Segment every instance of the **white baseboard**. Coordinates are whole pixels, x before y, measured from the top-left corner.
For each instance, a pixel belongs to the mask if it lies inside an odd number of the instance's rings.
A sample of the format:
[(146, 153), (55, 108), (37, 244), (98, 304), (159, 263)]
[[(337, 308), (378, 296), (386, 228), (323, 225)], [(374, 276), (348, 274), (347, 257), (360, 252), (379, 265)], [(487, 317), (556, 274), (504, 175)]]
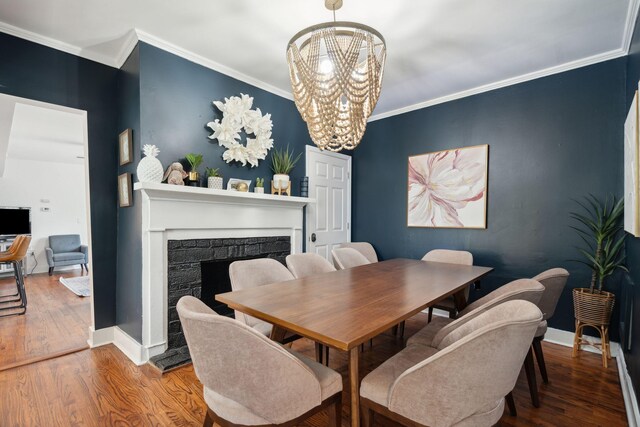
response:
[(113, 344), (119, 349), (134, 363), (139, 366), (147, 362), (148, 360), (147, 350), (139, 343), (129, 335), (117, 326), (115, 326), (113, 333)]
[[(544, 341), (568, 347), (573, 347), (574, 332), (551, 328), (548, 329), (545, 335)], [(621, 352), (619, 343), (612, 341), (610, 343), (611, 357), (616, 358)], [(601, 354), (600, 349), (592, 346), (583, 345), (582, 348), (585, 351)], [(601, 343), (601, 338), (584, 335), (583, 338), (595, 343)]]
[(617, 358), (617, 363), (621, 387), (627, 415), (628, 423), (630, 427), (637, 427), (640, 420), (640, 412), (631, 378), (628, 372), (625, 359), (623, 355)]
[(87, 342), (91, 349), (93, 348), (113, 343), (114, 331), (114, 327), (109, 327), (95, 330), (92, 326), (89, 329), (89, 338)]

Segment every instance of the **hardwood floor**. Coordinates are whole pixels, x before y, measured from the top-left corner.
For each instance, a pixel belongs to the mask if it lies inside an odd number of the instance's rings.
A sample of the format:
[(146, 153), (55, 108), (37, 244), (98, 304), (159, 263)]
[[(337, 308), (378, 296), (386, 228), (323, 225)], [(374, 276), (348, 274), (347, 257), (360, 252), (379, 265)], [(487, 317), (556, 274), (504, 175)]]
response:
[[(28, 302), (28, 308), (25, 315), (0, 318), (0, 371), (42, 359), (88, 348), (87, 341), (90, 322), (90, 299), (76, 296), (59, 282), (60, 276), (71, 277), (81, 275), (81, 270), (64, 271), (49, 277), (46, 273), (30, 275), (24, 279)], [(15, 292), (15, 280), (11, 277), (0, 279), (0, 294), (7, 294)]]
[[(150, 366), (135, 367), (115, 346), (109, 345), (93, 350), (87, 350), (50, 360), (0, 372), (0, 407), (2, 414), (0, 424), (4, 426), (67, 426), (71, 425), (100, 426), (201, 426), (206, 409), (202, 396), (202, 388), (195, 376), (192, 366), (181, 367), (162, 376)], [(540, 386), (541, 408), (536, 409), (531, 405), (525, 376), (519, 378), (515, 394), (518, 417), (512, 417), (505, 413), (500, 424), (504, 426), (627, 426), (627, 422), (615, 362), (606, 370), (602, 369), (600, 356), (583, 352), (578, 359), (571, 359), (571, 349), (551, 344), (543, 343), (551, 384)], [(388, 333), (374, 339), (373, 349), (366, 346), (361, 356), (360, 370), (362, 376), (402, 348), (401, 343)], [(330, 365), (347, 379), (347, 354), (331, 350)], [(422, 314), (406, 321), (406, 336), (411, 335), (426, 323), (426, 316)], [(314, 344), (306, 340), (300, 340), (293, 344), (294, 349), (312, 357), (314, 353)], [(320, 413), (303, 424), (310, 427), (328, 425), (327, 413)], [(349, 393), (343, 393), (343, 426), (349, 426)], [(376, 426), (390, 426), (396, 424), (377, 416)]]

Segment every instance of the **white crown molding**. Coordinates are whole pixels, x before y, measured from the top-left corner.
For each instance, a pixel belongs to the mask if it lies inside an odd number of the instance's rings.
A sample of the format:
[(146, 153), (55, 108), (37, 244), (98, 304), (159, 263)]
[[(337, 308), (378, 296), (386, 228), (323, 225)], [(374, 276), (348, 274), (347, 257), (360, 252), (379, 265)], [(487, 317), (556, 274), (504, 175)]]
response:
[(113, 58), (108, 56), (85, 50), (79, 47), (48, 37), (8, 24), (4, 22), (0, 21), (0, 31), (19, 38), (23, 39), (42, 45), (80, 57), (90, 60), (112, 67), (116, 68), (116, 64)]
[(436, 105), (482, 93), (506, 87), (571, 70), (625, 56), (627, 54), (621, 49), (616, 49), (611, 51), (581, 59), (514, 77), (451, 94), (382, 113), (372, 115), (369, 120), (370, 122)]
[(205, 67), (221, 73), (246, 83), (287, 99), (293, 100), (293, 96), (290, 92), (286, 91), (236, 70), (187, 50), (140, 30), (136, 29), (139, 40), (158, 48)]
[(623, 38), (621, 48), (624, 51), (625, 55), (628, 54), (632, 40), (633, 34), (635, 29), (635, 25), (639, 10), (640, 10), (640, 0), (630, 0), (623, 34)]
[(114, 61), (116, 68), (120, 69), (124, 64), (138, 44), (138, 36), (135, 30), (130, 30), (127, 34), (117, 55)]

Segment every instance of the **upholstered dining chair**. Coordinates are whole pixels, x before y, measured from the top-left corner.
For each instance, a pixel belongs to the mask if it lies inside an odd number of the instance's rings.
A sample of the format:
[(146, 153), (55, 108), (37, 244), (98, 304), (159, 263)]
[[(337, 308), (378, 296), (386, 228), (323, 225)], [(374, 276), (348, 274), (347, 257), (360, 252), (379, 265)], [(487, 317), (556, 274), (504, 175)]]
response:
[(367, 242), (348, 242), (340, 244), (339, 248), (351, 248), (356, 250), (362, 254), (368, 259), (370, 263), (374, 263), (379, 261), (375, 250), (372, 244)]
[[(315, 253), (299, 253), (286, 256), (286, 263), (289, 270), (295, 278), (300, 278), (313, 275), (336, 271), (335, 267), (323, 257)], [(329, 364), (329, 347), (316, 342), (316, 358), (319, 363), (324, 363), (327, 367)]]
[(504, 413), (505, 397), (514, 387), (531, 341), (542, 318), (542, 314), (536, 305), (527, 301), (509, 301), (489, 309), (456, 328), (438, 335), (431, 346), (416, 344), (409, 346), (382, 364), (363, 379), (360, 391), (363, 423), (363, 427), (372, 427), (375, 412), (404, 425), (447, 426), (495, 425)]
[[(0, 311), (10, 310), (11, 312), (0, 316), (2, 317), (25, 314), (27, 309), (27, 298), (24, 280), (22, 262), (26, 256), (31, 240), (31, 236), (27, 235), (18, 235), (8, 250), (0, 253), (0, 263), (8, 263), (12, 264), (16, 283), (16, 293), (7, 295), (0, 296), (3, 306)], [(4, 305), (4, 303), (16, 303), (9, 305)], [(14, 299), (3, 299), (7, 297)]]
[[(426, 261), (464, 265), (473, 265), (473, 256), (470, 252), (466, 251), (439, 249), (428, 251), (421, 260)], [(428, 322), (432, 321), (433, 313), (433, 309), (435, 308), (447, 311), (450, 318), (454, 318), (457, 314), (457, 310), (452, 296), (440, 301), (428, 309)], [(470, 287), (466, 287), (464, 292), (465, 300), (469, 300)]]
[(371, 262), (361, 253), (357, 250), (352, 248), (336, 248), (332, 250), (332, 255), (334, 262), (336, 268), (341, 270), (356, 267), (362, 265), (370, 264)]
[(328, 272), (336, 271), (336, 268), (322, 256), (315, 253), (301, 253), (297, 254), (291, 254), (286, 257), (286, 263), (289, 270), (295, 278), (300, 278), (312, 275), (320, 274)]
[(208, 407), (203, 426), (210, 427), (215, 423), (223, 427), (246, 426), (293, 426), (325, 408), (329, 408), (330, 426), (340, 426), (342, 379), (339, 373), (285, 348), (265, 337), (261, 333), (239, 321), (217, 314), (197, 298), (186, 296), (178, 300), (177, 309), (197, 377), (203, 385), (205, 401)]

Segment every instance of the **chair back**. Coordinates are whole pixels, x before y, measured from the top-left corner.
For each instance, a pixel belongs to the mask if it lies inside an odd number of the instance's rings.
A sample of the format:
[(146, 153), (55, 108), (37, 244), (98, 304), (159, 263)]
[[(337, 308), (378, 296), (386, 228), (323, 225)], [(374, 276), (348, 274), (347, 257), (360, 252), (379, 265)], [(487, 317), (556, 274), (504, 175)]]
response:
[(366, 257), (370, 263), (374, 263), (379, 261), (376, 253), (374, 247), (370, 243), (366, 242), (348, 242), (340, 244), (339, 248), (351, 248), (356, 250)]
[(22, 240), (27, 236), (25, 235), (17, 235), (16, 237), (7, 251), (8, 253), (12, 254), (16, 253), (17, 250), (20, 245)]
[(535, 304), (525, 301), (510, 301), (490, 309), (468, 323), (464, 329), (454, 331), (442, 341), (437, 353), (403, 372), (395, 381), (389, 393), (389, 409), (423, 425), (457, 425), (468, 418), (468, 425), (494, 425), (503, 414), (504, 398), (514, 387), (537, 328), (542, 318), (542, 314)]
[(13, 254), (13, 258), (17, 261), (19, 261), (25, 258), (32, 238), (30, 235), (23, 235), (21, 240), (18, 246)]
[(422, 260), (427, 261), (445, 263), (465, 265), (473, 265), (473, 256), (470, 252), (466, 251), (453, 250), (441, 249), (436, 249), (428, 252), (423, 256)]
[[(321, 403), (322, 399), (320, 383), (313, 371), (301, 361), (276, 343), (238, 321), (217, 314), (201, 301), (191, 296), (185, 296), (180, 299), (177, 305), (177, 309), (197, 377), (205, 387), (205, 394), (212, 392), (229, 406), (234, 406), (240, 410), (244, 408), (273, 424), (280, 424), (298, 417)], [(235, 403), (230, 404), (229, 399)]]
[(552, 317), (555, 311), (557, 304), (569, 277), (569, 272), (562, 268), (553, 268), (540, 273), (532, 279), (541, 283), (546, 288), (538, 304), (539, 307), (543, 314), (543, 319), (546, 320)]
[(335, 267), (323, 257), (315, 253), (301, 253), (299, 254), (291, 254), (286, 257), (286, 263), (289, 270), (295, 278), (299, 278), (328, 272), (336, 271)]
[(354, 249), (350, 248), (337, 248), (332, 250), (332, 255), (336, 268), (341, 270), (355, 267), (372, 263), (363, 255), (358, 251)]
[(71, 234), (67, 235), (55, 235), (49, 236), (49, 246), (53, 251), (54, 253), (77, 252), (81, 251), (80, 247), (81, 245), (80, 235), (76, 234)]
[(519, 279), (508, 283), (493, 291), (481, 298), (471, 303), (459, 313), (459, 317), (465, 316), (476, 309), (481, 307), (486, 310), (499, 304), (516, 299), (529, 301), (537, 305), (544, 291), (544, 286), (535, 280), (531, 279)]
[[(286, 267), (276, 260), (267, 258), (249, 260), (237, 261), (230, 264), (229, 271), (231, 286), (233, 291), (252, 288), (265, 285), (294, 279), (293, 275)], [(252, 327), (265, 322), (236, 310), (235, 313), (235, 318), (249, 326)]]

